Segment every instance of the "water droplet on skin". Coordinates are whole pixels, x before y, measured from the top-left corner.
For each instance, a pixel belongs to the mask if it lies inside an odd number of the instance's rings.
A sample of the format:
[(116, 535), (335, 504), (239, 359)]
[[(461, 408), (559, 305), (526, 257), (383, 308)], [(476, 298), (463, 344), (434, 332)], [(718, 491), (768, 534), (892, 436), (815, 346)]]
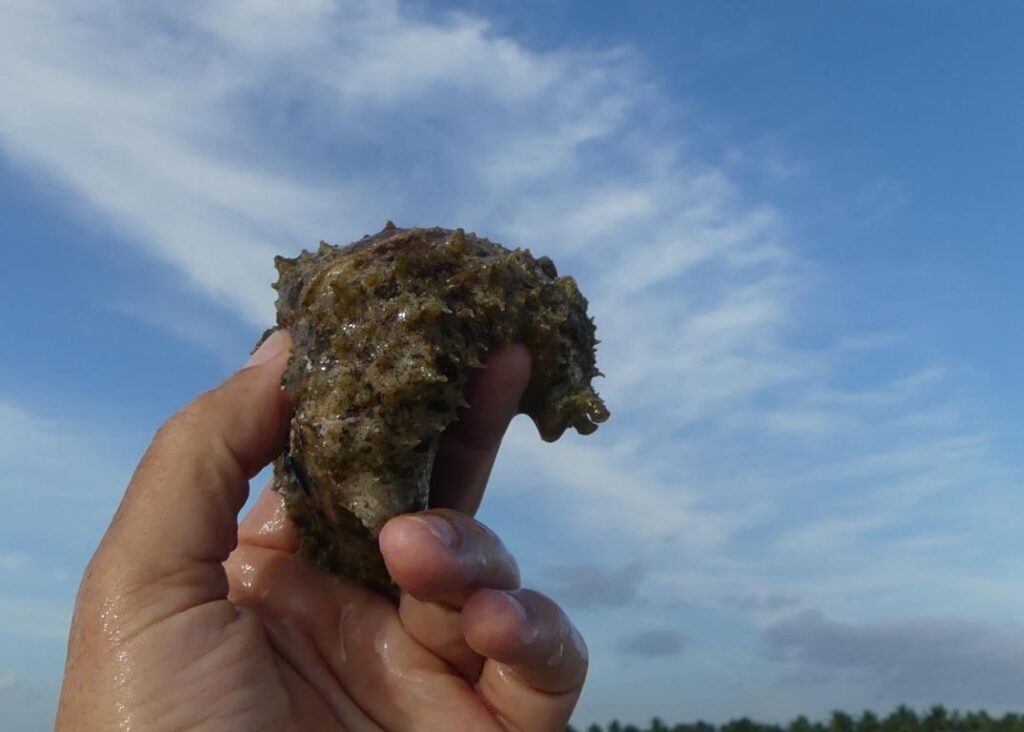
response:
[(494, 675), (506, 682), (512, 679), (515, 679), (515, 683), (519, 683), (518, 678), (517, 679), (506, 664), (496, 664), (493, 668)]
[(118, 718), (118, 728), (120, 732), (130, 732), (132, 728), (131, 715), (127, 710), (126, 706), (123, 701), (117, 700), (114, 705)]
[(120, 597), (116, 592), (103, 599), (100, 615), (101, 630), (109, 647), (115, 651), (116, 667), (112, 680), (116, 696), (113, 702), (120, 732), (130, 732), (132, 728), (132, 721), (127, 700), (128, 690), (125, 688), (129, 679), (133, 676), (133, 666), (127, 650), (121, 645), (123, 633), (118, 610), (120, 603)]
[(558, 666), (563, 660), (565, 653), (565, 646), (563, 638), (560, 636), (557, 650), (546, 660), (546, 666), (550, 668)]
[(273, 535), (278, 533), (283, 530), (288, 519), (287, 510), (282, 502), (275, 510), (273, 514), (258, 528), (257, 534), (261, 536)]
[(532, 625), (521, 625), (519, 631), (519, 635), (521, 642), (528, 645), (533, 643), (539, 637), (539, 630), (536, 626), (531, 624)]
[(349, 619), (354, 610), (354, 606), (350, 603), (343, 606), (339, 619), (338, 630), (338, 643), (336, 655), (339, 664), (345, 664), (348, 658), (346, 644), (346, 637), (348, 633), (346, 628)]
[(116, 644), (120, 639), (120, 627), (116, 604), (115, 597), (108, 597), (103, 600), (100, 616), (101, 620), (101, 627), (103, 632), (111, 642)]
[(385, 630), (378, 632), (374, 639), (374, 646), (375, 650), (383, 662), (385, 666), (391, 666), (391, 645)]
[(587, 645), (580, 632), (575, 625), (570, 625), (570, 632), (572, 644), (572, 648), (585, 660), (589, 658), (589, 653)]
[(248, 590), (252, 590), (255, 584), (256, 578), (256, 567), (250, 563), (243, 563), (239, 570), (240, 584)]
[(430, 674), (423, 674), (421, 670), (407, 667), (402, 665), (402, 641), (390, 638), (386, 629), (382, 629), (374, 636), (374, 648), (389, 676), (396, 680), (401, 694), (407, 699), (415, 699), (430, 705), (437, 711), (449, 708), (453, 710), (460, 710), (463, 703), (457, 695), (450, 697), (446, 695), (439, 696), (435, 681), (436, 677)]

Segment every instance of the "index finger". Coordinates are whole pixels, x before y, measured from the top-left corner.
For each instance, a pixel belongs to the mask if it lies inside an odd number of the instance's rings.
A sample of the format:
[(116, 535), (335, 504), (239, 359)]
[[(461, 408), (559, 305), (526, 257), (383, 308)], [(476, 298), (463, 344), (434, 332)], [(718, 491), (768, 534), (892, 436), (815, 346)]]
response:
[(448, 427), (441, 440), (432, 476), (430, 506), (437, 508), (450, 508), (473, 516), (479, 506), (502, 439), (509, 424), (519, 410), (519, 405), (531, 377), (531, 355), (521, 343), (494, 350), (490, 355), (485, 367), (475, 372), (470, 379), (466, 396), (469, 406), (459, 411), (458, 420)]

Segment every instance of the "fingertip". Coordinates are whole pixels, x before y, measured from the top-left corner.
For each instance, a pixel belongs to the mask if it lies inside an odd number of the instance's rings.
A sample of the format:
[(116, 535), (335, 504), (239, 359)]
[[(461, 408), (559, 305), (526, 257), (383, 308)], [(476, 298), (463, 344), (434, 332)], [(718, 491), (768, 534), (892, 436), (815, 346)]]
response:
[(380, 548), (389, 572), (394, 580), (403, 590), (420, 599), (431, 599), (447, 592), (457, 589), (467, 581), (465, 569), (455, 550), (461, 540), (454, 526), (442, 516), (435, 514), (423, 513), (400, 516), (390, 520), (383, 528), (378, 539)]
[(416, 514), (406, 514), (392, 518), (385, 525), (379, 535), (379, 543), (386, 560), (389, 556), (397, 560), (402, 560), (418, 556), (424, 551), (455, 549), (460, 543), (459, 535), (451, 523), (439, 515), (425, 512)]
[(523, 343), (514, 343), (495, 350), (488, 356), (484, 368), (476, 374), (476, 388), (472, 391), (480, 391), (486, 394), (497, 392), (520, 398), (527, 388), (532, 372), (532, 355)]
[(379, 543), (385, 562), (392, 577), (401, 588), (419, 599), (452, 601), (452, 597), (462, 598), (467, 591), (482, 587), (512, 589), (519, 586), (520, 576), (517, 564), (500, 539), (484, 525), (461, 513), (448, 509), (433, 509), (428, 511), (405, 515), (391, 520), (379, 534)]
[(290, 350), (292, 342), (289, 332), (285, 329), (278, 329), (265, 338), (251, 354), (242, 369), (257, 367), (286, 355)]
[(537, 688), (549, 691), (566, 691), (581, 683), (586, 672), (588, 651), (582, 636), (557, 604), (547, 596), (532, 590), (522, 589), (510, 591), (479, 590), (468, 598), (463, 608), (463, 627), (468, 645), (482, 656), (516, 668), (518, 674)]
[(512, 661), (521, 658), (527, 647), (536, 642), (540, 636), (540, 628), (535, 616), (513, 592), (490, 589), (482, 589), (473, 593), (466, 601), (462, 615), (463, 628), (468, 645), (480, 655), (504, 661)]
[(279, 330), (270, 335), (256, 350), (244, 366), (218, 387), (198, 397), (187, 409), (202, 416), (192, 425), (194, 431), (218, 434), (229, 446), (248, 478), (252, 478), (280, 453), (286, 442), (292, 408), (280, 382), (290, 354), (291, 339), (286, 330)]
[(449, 426), (442, 438), (432, 477), (431, 505), (452, 508), (471, 515), (475, 512), (482, 498), (485, 486), (502, 439), (510, 422), (518, 412), (531, 378), (533, 358), (524, 344), (513, 344), (496, 349), (489, 353), (484, 367), (473, 371), (465, 395), (468, 406), (460, 410), (458, 420)]

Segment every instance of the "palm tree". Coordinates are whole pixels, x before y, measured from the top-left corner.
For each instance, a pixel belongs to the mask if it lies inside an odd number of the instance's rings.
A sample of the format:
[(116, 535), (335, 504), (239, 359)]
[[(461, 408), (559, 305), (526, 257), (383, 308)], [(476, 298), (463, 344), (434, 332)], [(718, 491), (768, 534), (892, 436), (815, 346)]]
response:
[(951, 732), (952, 729), (948, 713), (944, 706), (940, 705), (935, 705), (930, 709), (921, 722), (921, 729), (925, 732)]
[(787, 732), (813, 732), (813, 726), (805, 715), (799, 715), (790, 722), (787, 728)]
[(881, 724), (877, 715), (873, 712), (865, 709), (862, 713), (856, 724), (857, 732), (881, 732)]
[(1002, 718), (995, 723), (994, 728), (1000, 732), (1017, 732), (1024, 729), (1024, 721), (1018, 714), (1012, 713), (1006, 713)]
[(965, 714), (963, 729), (967, 732), (989, 732), (994, 729), (994, 721), (983, 709), (976, 712), (972, 711)]
[(916, 711), (905, 705), (900, 705), (883, 720), (882, 725), (883, 732), (919, 732), (919, 721)]
[(739, 719), (731, 720), (720, 728), (720, 732), (761, 732), (760, 727), (747, 717), (743, 717)]
[(854, 721), (851, 715), (842, 711), (834, 710), (831, 714), (828, 728), (830, 732), (854, 732)]

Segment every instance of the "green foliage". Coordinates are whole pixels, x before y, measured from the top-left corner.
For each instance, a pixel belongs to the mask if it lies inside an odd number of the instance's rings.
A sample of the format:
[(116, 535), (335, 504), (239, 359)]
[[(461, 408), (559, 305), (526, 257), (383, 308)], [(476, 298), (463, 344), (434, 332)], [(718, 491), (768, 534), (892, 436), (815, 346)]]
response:
[(837, 710), (832, 712), (828, 726), (829, 732), (856, 732), (854, 720), (852, 716), (842, 711)]
[(881, 723), (876, 713), (865, 709), (856, 723), (857, 732), (881, 732)]
[[(901, 705), (882, 718), (870, 711), (864, 711), (857, 717), (839, 710), (833, 711), (827, 721), (812, 721), (802, 714), (785, 725), (760, 723), (744, 717), (716, 726), (703, 721), (669, 725), (656, 716), (644, 727), (613, 721), (605, 725), (591, 724), (585, 732), (1024, 732), (1024, 715), (1010, 712), (997, 719), (982, 710), (965, 712), (951, 711), (938, 704), (921, 713), (906, 705)], [(566, 732), (576, 732), (570, 725)]]

